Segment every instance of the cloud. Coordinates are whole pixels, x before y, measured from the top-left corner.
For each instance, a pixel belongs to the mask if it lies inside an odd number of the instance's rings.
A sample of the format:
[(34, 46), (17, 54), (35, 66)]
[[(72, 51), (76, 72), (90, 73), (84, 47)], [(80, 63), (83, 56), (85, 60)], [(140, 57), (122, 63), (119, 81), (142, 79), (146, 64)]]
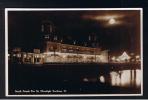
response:
[[(102, 24), (104, 26), (112, 26), (119, 25), (123, 25), (128, 22), (124, 22), (126, 21), (124, 20), (126, 16), (123, 14), (100, 14), (96, 15), (98, 14), (92, 15), (94, 14), (89, 14), (87, 15), (83, 15), (82, 18), (88, 20), (94, 20), (100, 22), (100, 24)], [(113, 20), (114, 18), (115, 22), (116, 23), (112, 24), (109, 23), (112, 18)]]
[(124, 15), (83, 15), (83, 17), (82, 15), (83, 19), (87, 19), (96, 20), (104, 20), (104, 21), (114, 18), (115, 19), (119, 19), (124, 17)]

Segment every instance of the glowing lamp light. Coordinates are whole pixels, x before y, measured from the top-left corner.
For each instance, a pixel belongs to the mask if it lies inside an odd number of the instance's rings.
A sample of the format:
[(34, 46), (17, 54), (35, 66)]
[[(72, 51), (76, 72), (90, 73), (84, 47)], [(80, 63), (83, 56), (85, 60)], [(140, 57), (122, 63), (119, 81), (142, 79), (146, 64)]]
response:
[(86, 78), (83, 79), (84, 82), (87, 82), (90, 81)]
[(138, 55), (137, 54), (136, 59), (139, 59), (141, 57)]
[(17, 57), (21, 57), (21, 54), (17, 54)]
[(120, 59), (122, 61), (129, 60), (131, 57), (125, 52), (123, 52), (123, 54), (117, 58)]
[(24, 58), (26, 58), (26, 56), (28, 55), (24, 54)]
[(116, 61), (120, 62), (120, 59), (118, 58), (117, 57)]
[(46, 56), (42, 55), (43, 58)]
[(101, 83), (105, 83), (105, 79), (104, 76), (100, 76), (100, 81)]
[(113, 60), (111, 61), (116, 61), (114, 60), (116, 59), (114, 55), (111, 59)]
[(38, 58), (39, 58), (39, 55), (35, 56)]

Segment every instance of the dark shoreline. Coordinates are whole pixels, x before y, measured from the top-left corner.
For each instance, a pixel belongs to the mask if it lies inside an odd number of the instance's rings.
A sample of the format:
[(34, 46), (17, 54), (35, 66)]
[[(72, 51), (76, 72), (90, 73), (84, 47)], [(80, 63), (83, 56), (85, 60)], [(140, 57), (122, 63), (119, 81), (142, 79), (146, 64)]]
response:
[[(9, 64), (9, 93), (13, 95), (15, 94), (17, 95), (22, 94), (20, 95), (31, 94), (128, 94), (140, 94), (141, 90), (140, 91), (140, 87), (133, 87), (135, 86), (129, 87), (122, 87), (112, 86), (108, 83), (104, 84), (99, 81), (98, 76), (103, 75), (107, 75), (110, 71), (109, 69), (107, 70), (102, 67), (104, 66), (98, 66), (97, 64), (77, 65), (76, 64), (72, 65), (44, 65), (38, 65), (32, 64), (34, 65), (26, 64)], [(40, 93), (33, 92), (33, 93), (27, 92), (29, 93), (24, 92), (18, 93), (13, 92), (16, 90), (56, 90), (54, 91), (58, 90), (61, 91), (66, 90), (66, 92), (60, 92)], [(83, 80), (85, 77), (88, 78), (93, 79), (93, 81), (88, 82), (84, 82)]]

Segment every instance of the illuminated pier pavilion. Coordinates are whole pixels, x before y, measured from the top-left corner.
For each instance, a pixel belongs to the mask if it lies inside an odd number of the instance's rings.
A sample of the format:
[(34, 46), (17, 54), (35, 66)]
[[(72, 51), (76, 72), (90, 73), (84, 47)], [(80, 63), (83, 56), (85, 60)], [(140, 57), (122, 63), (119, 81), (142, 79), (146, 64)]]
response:
[(93, 35), (91, 37), (89, 34), (87, 43), (89, 42), (91, 45), (83, 46), (75, 43), (76, 41), (72, 44), (71, 44), (64, 42), (63, 41), (59, 35), (60, 34), (55, 34), (57, 33), (55, 29), (55, 27), (51, 21), (43, 21), (41, 27), (41, 32), (43, 36), (43, 47), (39, 49), (34, 49), (33, 52), (27, 53), (29, 52), (22, 52), (20, 48), (14, 48), (13, 52), (10, 55), (10, 60), (13, 61), (21, 63), (30, 63), (34, 64), (53, 63), (107, 63), (108, 61), (108, 50), (103, 50), (103, 51), (97, 46), (91, 46), (98, 42), (96, 40), (97, 37)]
[(65, 44), (52, 42), (47, 42), (46, 47), (47, 47), (45, 52), (43, 54), (45, 55), (44, 62), (52, 62), (50, 63), (55, 62), (61, 62), (72, 63), (76, 62), (83, 63), (90, 63), (94, 62), (95, 63), (104, 62), (104, 63), (108, 62), (108, 52), (107, 50), (101, 51), (100, 48), (93, 48), (80, 46), (72, 45)]
[(90, 34), (86, 37), (89, 39), (82, 41), (84, 42), (83, 46), (80, 42), (80, 45), (75, 39), (66, 41), (65, 43), (66, 37), (59, 36), (58, 32), (56, 32), (56, 28), (51, 21), (43, 21), (41, 27), (41, 33), (43, 41), (40, 41), (43, 43), (41, 48), (35, 49), (31, 52), (24, 52), (20, 49), (22, 48), (15, 48), (9, 52), (9, 61), (19, 63), (39, 64), (48, 63), (109, 63), (128, 63), (132, 62), (131, 63), (137, 62), (135, 63), (140, 63), (140, 55), (133, 56), (128, 54), (124, 51), (122, 55), (118, 57), (119, 56), (109, 56), (108, 54), (108, 50), (101, 50), (100, 46), (98, 42), (98, 37), (94, 34)]
[(58, 32), (56, 32), (55, 27), (51, 21), (43, 21), (41, 27), (41, 35), (43, 35), (42, 47), (39, 49), (34, 49), (33, 52), (24, 52), (20, 49), (22, 48), (14, 48), (11, 53), (11, 50), (9, 53), (9, 61), (15, 62), (18, 63), (40, 64), (47, 63), (109, 63), (107, 62), (112, 63), (140, 63), (140, 55), (133, 56), (128, 54), (124, 51), (122, 55), (118, 57), (117, 55), (116, 57), (114, 56), (108, 55), (108, 50), (101, 50), (100, 46), (98, 46), (98, 37), (94, 34), (90, 34), (86, 37), (88, 37), (88, 40), (84, 40), (84, 45), (76, 43), (77, 42), (75, 39), (70, 41), (69, 39), (67, 43), (63, 41), (67, 38), (66, 37), (62, 38), (64, 37), (59, 36)]
[(32, 53), (21, 52), (21, 49), (19, 48), (15, 48), (13, 51), (13, 55), (12, 53), (11, 60), (12, 60), (16, 62), (25, 63), (39, 64), (48, 63), (107, 63), (108, 61), (108, 52), (107, 50), (101, 51), (101, 49), (99, 48), (93, 48), (80, 46), (65, 44), (55, 42), (51, 42), (49, 40), (46, 44), (46, 48), (44, 53), (43, 51), (42, 54), (39, 49), (34, 49), (34, 52)]

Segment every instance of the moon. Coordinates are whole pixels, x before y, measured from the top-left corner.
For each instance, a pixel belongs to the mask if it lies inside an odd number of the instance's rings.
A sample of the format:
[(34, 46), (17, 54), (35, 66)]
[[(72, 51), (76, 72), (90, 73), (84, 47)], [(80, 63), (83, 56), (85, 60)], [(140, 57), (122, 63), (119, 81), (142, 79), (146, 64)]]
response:
[(116, 21), (114, 18), (110, 18), (112, 19), (109, 19), (109, 24), (113, 25), (114, 23), (115, 25)]

